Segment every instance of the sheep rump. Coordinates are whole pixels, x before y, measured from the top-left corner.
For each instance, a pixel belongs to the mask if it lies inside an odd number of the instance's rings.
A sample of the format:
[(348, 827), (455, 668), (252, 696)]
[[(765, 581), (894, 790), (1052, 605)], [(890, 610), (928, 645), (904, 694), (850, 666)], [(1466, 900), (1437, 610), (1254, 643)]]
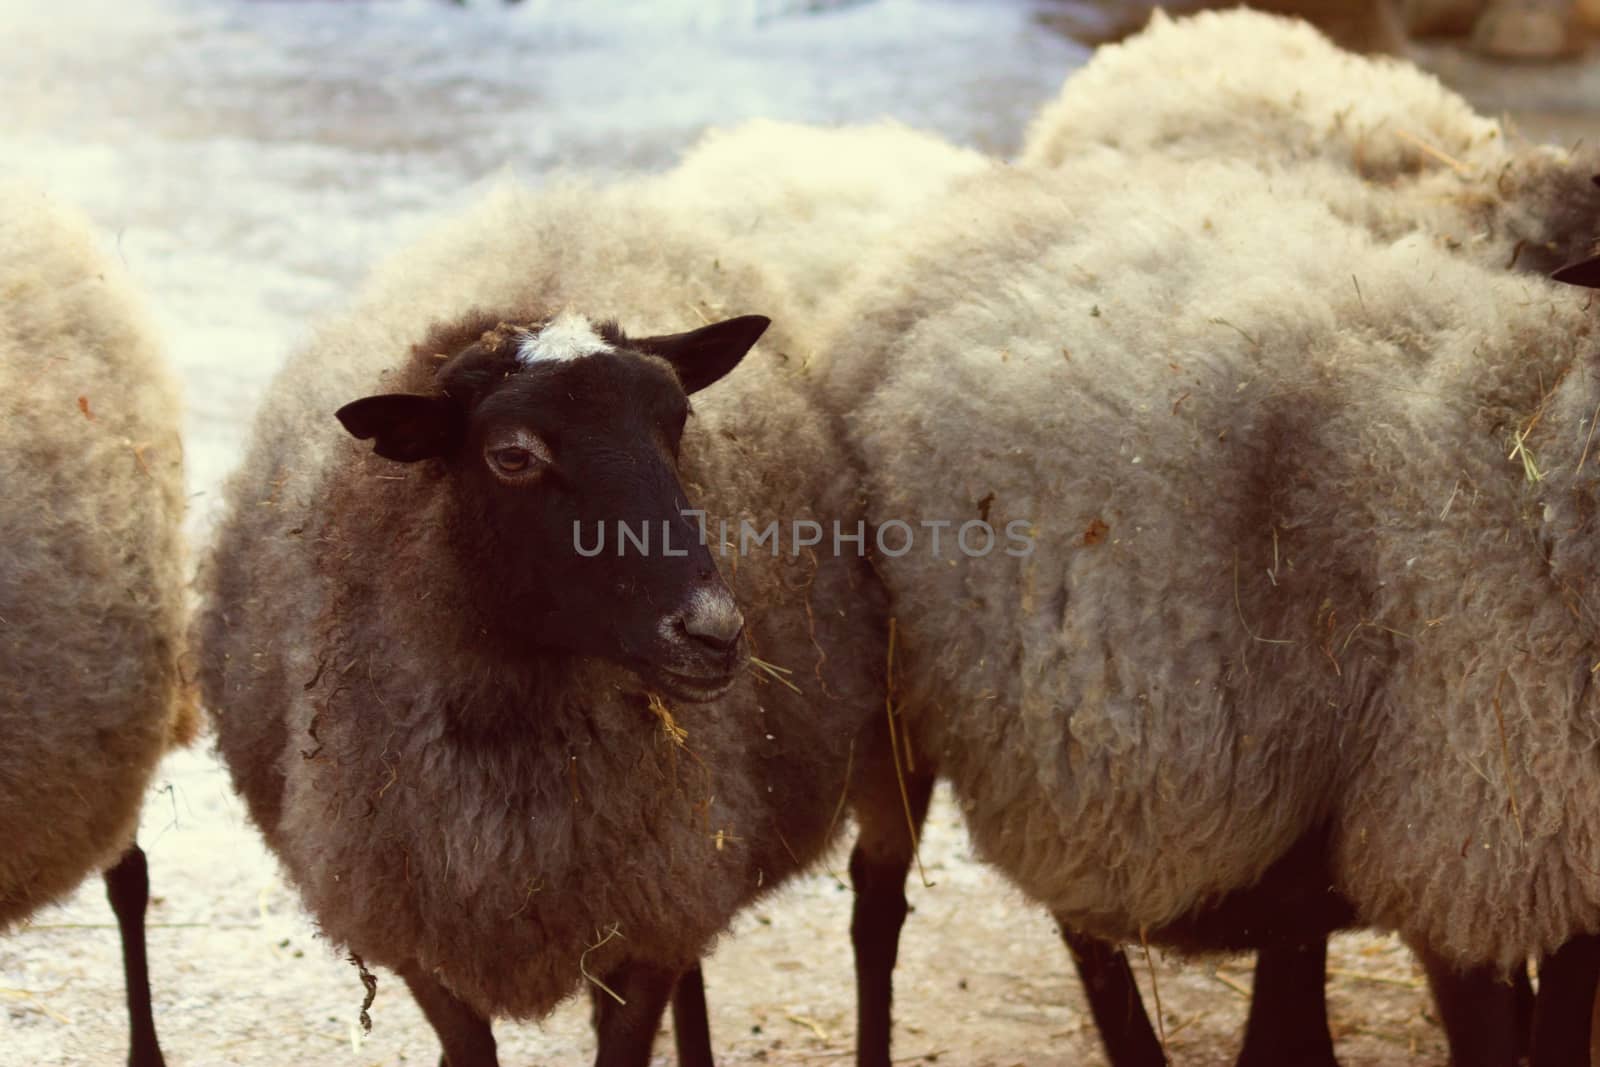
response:
[(1595, 693), (1599, 463), (1582, 461), (1600, 399), (1600, 361), (1582, 293), (1451, 255), (1421, 233), (1383, 242), (1250, 165), (1147, 157), (1134, 177), (1121, 159), (1101, 155), (1058, 172), (997, 171), (962, 183), (920, 232), (871, 268), (819, 347), (819, 369), (868, 471), (869, 519), (976, 516), (987, 502), (993, 526), (1025, 520), (1038, 534), (1032, 556), (934, 561), (921, 552), (880, 562), (903, 639), (903, 707), (951, 777), (979, 852), (1060, 917), (1110, 940), (1132, 939), (1257, 878), (1298, 837), (1328, 828), (1339, 888), (1363, 918), (1459, 963), (1513, 965), (1600, 926), (1600, 814), (1577, 799), (1594, 779), (1600, 712)]
[[(567, 186), (532, 194), (507, 186), (381, 271), (353, 312), (328, 326), (281, 372), (265, 404), (246, 462), (230, 484), (217, 549), (203, 576), (202, 687), (216, 718), (220, 750), (259, 825), (328, 937), (376, 964), (421, 970), (485, 1015), (537, 1016), (625, 958), (691, 966), (741, 907), (819, 855), (833, 827), (858, 725), (882, 702), (883, 609), (865, 563), (850, 556), (755, 554), (720, 564), (747, 618), (756, 654), (789, 669), (803, 695), (751, 675), (715, 703), (673, 708), (687, 747), (676, 746), (612, 667), (583, 661), (556, 677), (488, 665), (453, 623), (465, 616), (436, 531), (447, 520), (426, 463), (399, 469), (347, 437), (331, 416), (340, 403), (374, 392), (428, 391), (436, 349), (428, 330), (482, 307), (490, 320), (537, 321), (566, 306), (640, 334), (682, 330), (769, 299), (766, 279), (631, 191)], [(724, 381), (696, 396), (680, 464), (684, 487), (716, 531), (717, 518), (847, 520), (859, 511), (857, 481), (827, 425), (794, 383), (778, 328)]]
[(132, 842), (146, 788), (165, 749), (190, 740), (197, 720), (180, 675), (184, 598), (180, 528), (184, 503), (177, 389), (163, 362), (149, 321), (119, 265), (101, 251), (89, 221), (32, 187), (11, 182), (0, 186), (0, 478), (7, 492), (0, 514), (0, 731), (5, 737), (0, 769), (0, 932), (72, 890), (89, 874), (109, 866)]

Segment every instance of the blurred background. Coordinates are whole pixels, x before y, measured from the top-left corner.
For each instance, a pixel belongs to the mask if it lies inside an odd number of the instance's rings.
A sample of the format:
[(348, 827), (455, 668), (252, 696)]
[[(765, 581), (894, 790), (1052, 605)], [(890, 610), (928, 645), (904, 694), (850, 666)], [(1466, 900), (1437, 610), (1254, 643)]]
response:
[[(617, 174), (666, 168), (706, 128), (758, 116), (831, 124), (891, 117), (1005, 157), (1017, 148), (1026, 120), (1097, 47), (1138, 30), (1151, 4), (1103, 0), (481, 0), (0, 0), (0, 174), (23, 174), (89, 211), (145, 292), (185, 384), (193, 535), (203, 541), (216, 488), (237, 456), (263, 385), (321, 314), (339, 305), (370, 265), (502, 172), (536, 181), (557, 170)], [(151, 954), (158, 1023), (172, 1065), (434, 1064), (435, 1040), (396, 981), (381, 977), (371, 1037), (356, 1035), (362, 984), (314, 935), (204, 746), (169, 760), (141, 833), (152, 867)], [(932, 887), (915, 887), (900, 958), (897, 1053), (908, 1063), (1053, 1065), (1102, 1062), (1076, 982), (1050, 922), (973, 861), (950, 805), (940, 800), (924, 851)], [(1600, 0), (1271, 0), (1260, 7), (1310, 17), (1344, 45), (1416, 61), (1533, 140), (1600, 138)], [(706, 969), (716, 1042), (723, 1063), (848, 1064), (853, 1042), (853, 980), (848, 941), (849, 889), (824, 871), (746, 915)], [(0, 943), (0, 1066), (116, 1064), (125, 1046), (120, 959), (114, 923), (94, 879), (73, 900)], [(1443, 1044), (1414, 964), (1392, 940), (1363, 934), (1337, 941), (1329, 983), (1334, 1029), (1345, 1065), (1444, 1064)], [(1245, 1010), (1251, 963), (1138, 958), (1135, 965), (1153, 1011), (1156, 980), (1169, 1047), (1179, 1064), (1230, 1064)], [(586, 1004), (572, 1004), (543, 1026), (499, 1026), (506, 1063), (585, 1063), (590, 1050)]]

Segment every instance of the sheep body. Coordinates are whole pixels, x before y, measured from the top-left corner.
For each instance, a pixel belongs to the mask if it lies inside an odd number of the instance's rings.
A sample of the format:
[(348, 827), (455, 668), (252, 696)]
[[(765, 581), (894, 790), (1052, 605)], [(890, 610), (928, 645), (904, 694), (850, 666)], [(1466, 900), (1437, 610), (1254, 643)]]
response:
[(1029, 167), (1065, 167), (1085, 155), (1109, 149), (1127, 155), (1133, 168), (1152, 153), (1188, 161), (1222, 158), (1252, 162), (1283, 184), (1293, 184), (1328, 203), (1334, 212), (1389, 240), (1417, 230), (1486, 262), (1546, 271), (1579, 257), (1590, 234), (1582, 226), (1600, 207), (1589, 179), (1600, 167), (1597, 153), (1521, 144), (1432, 76), (1399, 59), (1365, 57), (1342, 52), (1304, 22), (1241, 9), (1175, 20), (1158, 13), (1147, 30), (1123, 44), (1102, 50), (1067, 79), (1058, 97), (1032, 120), (1019, 161)]
[(132, 841), (146, 787), (166, 747), (190, 739), (196, 720), (180, 678), (183, 596), (180, 532), (183, 498), (177, 390), (153, 338), (154, 331), (117, 263), (101, 251), (88, 221), (31, 186), (11, 182), (0, 186), (0, 474), (7, 495), (0, 513), (0, 731), (6, 737), (0, 767), (0, 931), (75, 888), (87, 874), (106, 868)]
[(982, 170), (988, 161), (979, 153), (893, 122), (831, 127), (757, 119), (732, 128), (711, 131), (692, 147), (674, 170), (648, 184), (678, 210), (693, 214), (700, 225), (750, 260), (766, 265), (782, 288), (790, 331), (810, 323), (845, 287), (857, 264), (868, 257), (876, 242), (909, 221), (917, 207), (934, 199), (956, 178)]
[[(537, 1016), (624, 958), (682, 968), (693, 964), (741, 906), (817, 856), (833, 830), (857, 726), (881, 701), (883, 612), (863, 561), (825, 552), (724, 560), (757, 654), (787, 668), (800, 692), (751, 676), (714, 703), (672, 709), (687, 736), (680, 747), (610, 669), (592, 662), (532, 664), (522, 674), (483, 661), (459, 623), (470, 616), (439, 543), (448, 519), (425, 471), (388, 465), (345, 436), (331, 415), (340, 402), (375, 391), (426, 391), (434, 368), (427, 332), (477, 306), (507, 321), (538, 320), (563, 307), (618, 320), (634, 335), (693, 327), (721, 312), (726, 293), (748, 300), (767, 290), (760, 276), (633, 193), (572, 186), (531, 194), (506, 187), (383, 270), (352, 313), (325, 327), (276, 379), (242, 470), (232, 481), (217, 550), (204, 578), (202, 687), (217, 716), (220, 749), (256, 820), (328, 936), (375, 964), (422, 970), (483, 1014)], [(859, 504), (847, 460), (785, 366), (782, 337), (773, 337), (725, 381), (696, 396), (681, 460), (683, 485), (717, 534), (717, 518), (845, 520)]]
[(1060, 917), (1108, 939), (1136, 938), (1257, 879), (1295, 840), (1328, 829), (1338, 885), (1362, 917), (1458, 963), (1513, 965), (1600, 926), (1596, 813), (1575, 799), (1592, 780), (1600, 709), (1590, 684), (1596, 659), (1595, 520), (1600, 464), (1581, 462), (1600, 401), (1600, 368), (1581, 293), (1449, 255), (1421, 234), (1385, 243), (1245, 164), (1147, 159), (1135, 179), (1117, 158), (1098, 157), (1056, 174), (1001, 170), (959, 183), (948, 205), (867, 273), (819, 347), (819, 369), (866, 465), (870, 519), (962, 516), (1033, 525), (1032, 555), (936, 560), (921, 550), (881, 561), (902, 636), (901, 703), (953, 782), (979, 851)]

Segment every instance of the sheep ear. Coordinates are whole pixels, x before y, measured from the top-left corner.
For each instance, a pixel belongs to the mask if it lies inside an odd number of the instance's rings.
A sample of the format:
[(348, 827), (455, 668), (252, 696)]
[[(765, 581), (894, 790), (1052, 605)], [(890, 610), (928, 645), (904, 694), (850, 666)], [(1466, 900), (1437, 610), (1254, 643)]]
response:
[(752, 315), (739, 317), (712, 324), (686, 333), (628, 340), (629, 347), (666, 359), (676, 369), (686, 394), (692, 394), (712, 384), (733, 370), (770, 325), (770, 318)]
[(360, 439), (374, 439), (374, 453), (382, 457), (401, 462), (413, 462), (442, 455), (453, 448), (460, 436), (461, 416), (455, 405), (446, 398), (407, 394), (385, 394), (366, 397), (346, 404), (337, 411), (336, 416), (350, 434)]
[(1600, 254), (1587, 259), (1567, 266), (1555, 272), (1552, 276), (1554, 281), (1590, 288), (1600, 288)]

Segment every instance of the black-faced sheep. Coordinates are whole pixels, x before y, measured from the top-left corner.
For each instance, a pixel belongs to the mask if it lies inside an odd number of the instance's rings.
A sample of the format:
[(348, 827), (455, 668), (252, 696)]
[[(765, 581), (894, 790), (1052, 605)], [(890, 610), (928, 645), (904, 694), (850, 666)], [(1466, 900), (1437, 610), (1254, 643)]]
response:
[[(1134, 173), (1112, 158), (1053, 173), (999, 172), (966, 183), (859, 282), (817, 351), (833, 406), (845, 411), (869, 478), (869, 518), (964, 515), (1033, 529), (1031, 553), (950, 560), (919, 551), (880, 561), (900, 626), (899, 706), (953, 781), (979, 852), (1069, 924), (1106, 938), (1193, 944), (1207, 917), (1251, 897), (1300, 944), (1352, 919), (1400, 931), (1423, 955), (1436, 982), (1466, 988), (1600, 927), (1596, 811), (1575, 799), (1595, 781), (1595, 571), (1598, 468), (1588, 454), (1600, 393), (1593, 327), (1579, 293), (1450, 254), (1421, 234), (1385, 243), (1246, 165), (1151, 158)], [(1490, 1012), (1448, 1021), (1457, 1063), (1512, 1063), (1516, 1029)], [(1539, 1062), (1565, 1062), (1548, 1042)]]
[[(456, 1067), (495, 1062), (489, 1016), (538, 1017), (588, 982), (597, 1002), (600, 1064), (645, 1064), (666, 998), (740, 908), (819, 856), (834, 831), (859, 727), (883, 708), (885, 621), (880, 588), (851, 546), (802, 548), (817, 528), (854, 535), (860, 488), (836, 435), (799, 389), (777, 329), (746, 357), (765, 320), (715, 319), (760, 305), (763, 277), (630, 191), (564, 187), (531, 194), (507, 188), (389, 266), (350, 314), (324, 328), (276, 379), (242, 470), (233, 478), (214, 556), (204, 570), (200, 677), (224, 758), (256, 821), (330, 939), (406, 978)], [(704, 508), (709, 550), (683, 509)], [(780, 541), (751, 544), (777, 521)]]
[(1124, 154), (1131, 169), (1151, 155), (1191, 161), (1226, 159), (1257, 164), (1280, 186), (1320, 199), (1337, 214), (1391, 241), (1414, 231), (1487, 263), (1547, 274), (1583, 252), (1600, 200), (1588, 180), (1600, 167), (1600, 152), (1520, 143), (1500, 123), (1477, 114), (1465, 100), (1407, 62), (1344, 53), (1305, 23), (1241, 9), (1174, 20), (1158, 14), (1146, 31), (1120, 46), (1103, 49), (1065, 81), (1059, 96), (1032, 121), (1018, 162), (1028, 167), (1059, 167), (1108, 150)]
[(143, 932), (149, 888), (144, 855), (133, 841), (144, 794), (163, 752), (191, 737), (197, 720), (179, 669), (184, 599), (180, 526), (184, 504), (177, 392), (130, 285), (116, 263), (100, 251), (89, 222), (34, 188), (11, 183), (0, 187), (0, 482), (0, 717), (0, 841), (0, 931), (11, 928), (101, 870), (122, 936), (131, 1034), (129, 1062), (137, 1067), (158, 1067), (163, 1062), (152, 1018)]

